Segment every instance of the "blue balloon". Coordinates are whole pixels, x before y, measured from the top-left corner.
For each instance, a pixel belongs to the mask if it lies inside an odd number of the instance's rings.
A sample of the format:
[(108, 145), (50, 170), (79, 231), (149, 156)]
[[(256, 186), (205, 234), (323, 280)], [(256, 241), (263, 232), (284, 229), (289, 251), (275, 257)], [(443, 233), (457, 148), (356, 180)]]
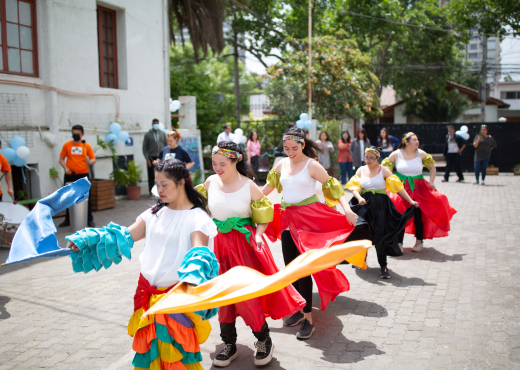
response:
[(106, 138), (106, 142), (109, 143), (115, 144), (116, 143), (118, 139), (118, 135), (117, 135), (113, 133), (109, 133)]
[(312, 122), (313, 121), (308, 120), (304, 122), (304, 128), (307, 129), (311, 129), (313, 125)]
[(301, 119), (304, 123), (305, 122), (309, 120), (309, 115), (307, 113), (303, 113), (301, 114), (300, 115), (300, 121)]
[(129, 133), (125, 131), (121, 131), (120, 133), (119, 131), (118, 138), (119, 140), (125, 142), (129, 139)]
[(297, 123), (296, 124), (297, 128), (304, 129), (304, 121), (300, 120), (299, 120), (295, 122)]
[(11, 148), (15, 150), (19, 147), (22, 146), (26, 146), (26, 142), (23, 138), (19, 136), (16, 136), (11, 139), (10, 144)]
[(161, 130), (166, 134), (169, 134), (167, 133), (171, 130), (169, 130), (165, 128), (166, 129)]
[(0, 150), (0, 154), (2, 154), (6, 159), (10, 164), (16, 157), (16, 152), (14, 149), (10, 148), (4, 148)]
[(120, 133), (122, 129), (121, 126), (118, 122), (112, 122), (110, 126), (110, 132), (117, 135), (118, 134)]
[(12, 162), (14, 166), (22, 167), (26, 164), (27, 160), (26, 158), (21, 158), (16, 156), (13, 160)]

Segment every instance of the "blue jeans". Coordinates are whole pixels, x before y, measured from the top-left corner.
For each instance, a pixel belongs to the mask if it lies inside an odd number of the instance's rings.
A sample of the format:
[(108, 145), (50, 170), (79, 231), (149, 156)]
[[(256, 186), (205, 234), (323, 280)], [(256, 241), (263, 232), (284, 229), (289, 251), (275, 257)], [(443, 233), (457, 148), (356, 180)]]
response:
[(482, 181), (485, 181), (486, 171), (487, 165), (490, 159), (490, 157), (484, 160), (474, 162), (474, 170), (476, 178), (476, 181), (479, 182), (479, 174), (482, 173)]
[[(339, 162), (340, 169), (341, 173), (341, 179), (342, 185), (346, 185), (348, 181), (353, 175), (353, 162)], [(347, 176), (347, 172), (348, 174), (348, 179)]]
[(382, 162), (385, 158), (389, 157), (389, 156), (392, 152), (390, 151), (389, 153), (388, 151), (386, 152), (382, 151), (380, 156), (379, 163), (383, 163)]

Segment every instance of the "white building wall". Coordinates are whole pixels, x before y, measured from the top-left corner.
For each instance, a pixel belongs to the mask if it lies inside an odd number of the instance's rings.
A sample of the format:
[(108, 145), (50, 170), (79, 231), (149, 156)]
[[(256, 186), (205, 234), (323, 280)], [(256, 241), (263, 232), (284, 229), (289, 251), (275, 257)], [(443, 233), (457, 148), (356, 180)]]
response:
[(402, 103), (404, 104), (400, 104), (394, 107), (394, 123), (397, 124), (406, 124), (407, 122), (407, 118), (404, 114), (404, 112), (406, 107), (406, 103)]
[[(55, 136), (56, 147), (52, 148), (45, 144), (38, 131), (32, 131), (33, 143), (27, 164), (39, 166), (41, 197), (46, 196), (57, 189), (57, 184), (49, 175), (49, 168), (56, 167), (63, 179), (63, 171), (57, 162), (62, 145), (71, 139), (70, 127), (76, 123), (85, 126), (85, 140), (95, 147), (96, 135), (105, 138), (108, 132), (110, 123), (116, 119), (116, 100), (110, 96), (72, 96), (37, 88), (6, 84), (5, 81), (19, 81), (55, 87), (65, 90), (87, 94), (117, 94), (121, 100), (119, 118), (124, 122), (123, 129), (129, 131), (134, 143), (132, 147), (125, 147), (121, 141), (117, 145), (117, 155), (132, 155), (143, 170), (143, 194), (147, 193), (146, 182), (146, 165), (141, 146), (144, 133), (150, 129), (152, 119), (157, 118), (169, 127), (170, 113), (168, 108), (169, 94), (169, 49), (166, 0), (143, 1), (137, 0), (111, 0), (107, 1), (83, 0), (39, 0), (36, 7), (37, 17), (39, 60), (39, 78), (0, 74), (0, 93), (25, 94), (29, 97), (31, 115), (29, 123), (33, 126), (47, 126), (50, 130), (43, 135)], [(98, 38), (96, 9), (98, 5), (114, 9), (117, 13), (117, 23), (119, 89), (101, 88), (99, 82)], [(111, 161), (101, 161), (94, 166), (96, 177), (107, 177), (111, 169)], [(6, 193), (5, 184), (2, 180), (2, 190)], [(9, 144), (2, 140), (5, 148)], [(96, 155), (103, 154), (99, 150)]]

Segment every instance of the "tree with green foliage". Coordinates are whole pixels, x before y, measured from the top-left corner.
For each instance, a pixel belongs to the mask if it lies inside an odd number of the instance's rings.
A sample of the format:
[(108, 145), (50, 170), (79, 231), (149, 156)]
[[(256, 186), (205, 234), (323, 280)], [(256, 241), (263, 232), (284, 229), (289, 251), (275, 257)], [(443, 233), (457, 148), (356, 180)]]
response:
[[(382, 114), (375, 89), (379, 82), (377, 78), (371, 71), (370, 58), (362, 54), (358, 48), (356, 42), (347, 38), (345, 31), (338, 31), (335, 37), (326, 36), (313, 38), (311, 76), (313, 117), (323, 120), (340, 120), (348, 117), (355, 118), (367, 117), (374, 118)], [(284, 54), (285, 62), (271, 66), (267, 71), (272, 79), (266, 89), (266, 93), (269, 97), (273, 111), (280, 116), (294, 119), (302, 112), (307, 112), (308, 80), (308, 50), (305, 46), (307, 41), (293, 39), (292, 43), (296, 46), (294, 52)]]
[(443, 89), (438, 90), (428, 90), (422, 93), (418, 94), (413, 98), (407, 101), (404, 115), (412, 115), (420, 118), (425, 122), (455, 122), (466, 110), (470, 108), (472, 104), (469, 98), (464, 95), (460, 94), (458, 90), (454, 89), (450, 91)]

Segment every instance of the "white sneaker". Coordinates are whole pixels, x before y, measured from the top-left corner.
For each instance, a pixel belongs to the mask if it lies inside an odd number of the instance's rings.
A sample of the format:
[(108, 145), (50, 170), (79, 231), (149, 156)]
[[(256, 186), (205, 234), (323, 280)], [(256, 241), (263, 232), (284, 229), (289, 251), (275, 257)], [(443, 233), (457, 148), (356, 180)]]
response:
[(424, 249), (424, 245), (422, 241), (417, 240), (416, 243), (412, 249), (412, 251), (417, 252), (419, 252), (423, 250)]
[(482, 180), (481, 185), (485, 185), (485, 182), (483, 181)]
[(398, 245), (402, 253), (404, 253), (403, 246), (403, 244), (402, 243), (398, 243)]

